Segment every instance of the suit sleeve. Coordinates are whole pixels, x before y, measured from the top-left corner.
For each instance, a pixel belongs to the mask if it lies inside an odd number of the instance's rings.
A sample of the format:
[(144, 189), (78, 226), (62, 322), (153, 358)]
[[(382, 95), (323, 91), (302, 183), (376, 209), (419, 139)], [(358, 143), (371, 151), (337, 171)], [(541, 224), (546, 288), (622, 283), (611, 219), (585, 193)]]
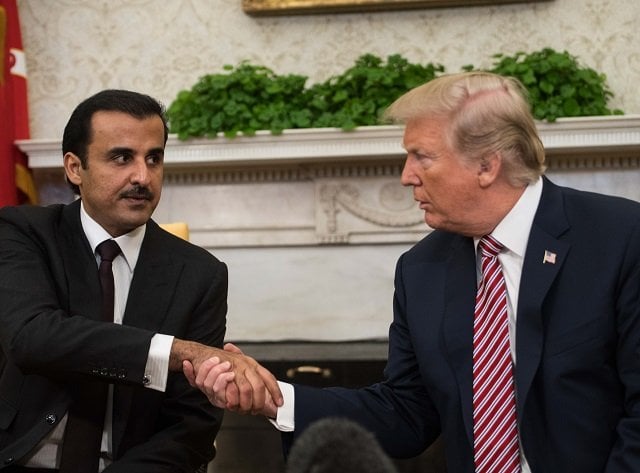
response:
[(617, 440), (613, 446), (606, 470), (607, 473), (618, 473), (636, 471), (640, 471), (640, 220), (636, 225), (635, 230), (631, 235), (620, 274), (617, 304), (616, 308), (618, 332), (617, 360), (618, 364), (618, 372), (624, 388), (624, 414), (616, 427), (617, 435)]
[(295, 434), (296, 438), (310, 423), (320, 418), (331, 416), (341, 416), (351, 418), (375, 434), (385, 451), (392, 456), (398, 458), (415, 456), (420, 453), (437, 438), (440, 432), (439, 418), (432, 401), (424, 388), (420, 374), (406, 315), (406, 302), (402, 272), (403, 257), (399, 261), (396, 269), (394, 303), (394, 319), (389, 332), (389, 357), (385, 371), (383, 382), (361, 389), (328, 388), (318, 389), (295, 385)]

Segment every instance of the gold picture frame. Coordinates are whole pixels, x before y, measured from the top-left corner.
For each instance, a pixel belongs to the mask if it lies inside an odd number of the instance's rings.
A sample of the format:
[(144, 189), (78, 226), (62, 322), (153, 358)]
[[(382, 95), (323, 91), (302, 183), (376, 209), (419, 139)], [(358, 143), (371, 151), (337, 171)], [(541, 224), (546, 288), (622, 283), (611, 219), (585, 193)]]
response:
[(551, 1), (549, 0), (242, 0), (242, 7), (244, 12), (253, 16), (264, 16), (306, 14), (339, 13), (370, 12), (378, 11), (446, 7), (474, 6)]

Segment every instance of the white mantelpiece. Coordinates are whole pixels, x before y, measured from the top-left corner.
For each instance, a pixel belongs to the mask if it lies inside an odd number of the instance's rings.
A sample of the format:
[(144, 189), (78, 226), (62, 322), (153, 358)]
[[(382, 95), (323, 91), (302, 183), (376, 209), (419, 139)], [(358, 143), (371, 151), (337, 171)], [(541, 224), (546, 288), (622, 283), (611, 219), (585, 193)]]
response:
[[(349, 133), (333, 129), (288, 130), (278, 137), (262, 131), (257, 136), (181, 142), (171, 135), (166, 150), (165, 184), (162, 199), (154, 217), (158, 221), (187, 221), (193, 242), (206, 248), (229, 265), (230, 278), (228, 339), (255, 341), (292, 339), (327, 340), (385, 338), (390, 320), (394, 264), (399, 255), (427, 233), (421, 213), (413, 201), (411, 191), (400, 186), (399, 177), (404, 157), (401, 145), (402, 129), (394, 126), (365, 127)], [(548, 156), (548, 174), (556, 183), (640, 200), (640, 115), (570, 119), (561, 119), (555, 123), (538, 125)], [(44, 204), (73, 199), (62, 179), (60, 143), (54, 140), (29, 140), (18, 143), (28, 154)]]
[[(167, 145), (167, 167), (195, 166), (212, 166), (261, 164), (298, 163), (314, 161), (329, 161), (334, 159), (355, 158), (362, 161), (377, 157), (386, 157), (403, 155), (401, 146), (402, 128), (398, 126), (377, 126), (373, 127), (361, 127), (348, 133), (334, 128), (285, 130), (281, 135), (273, 135), (266, 131), (259, 131), (252, 137), (204, 139), (178, 140), (174, 134), (170, 136)], [(640, 147), (640, 115), (562, 118), (553, 123), (539, 123), (538, 128), (546, 149), (550, 155), (578, 156), (586, 153), (591, 155), (595, 151), (624, 151), (637, 152)], [(30, 166), (34, 168), (60, 168), (61, 161), (59, 140), (22, 140), (17, 143), (30, 156)]]

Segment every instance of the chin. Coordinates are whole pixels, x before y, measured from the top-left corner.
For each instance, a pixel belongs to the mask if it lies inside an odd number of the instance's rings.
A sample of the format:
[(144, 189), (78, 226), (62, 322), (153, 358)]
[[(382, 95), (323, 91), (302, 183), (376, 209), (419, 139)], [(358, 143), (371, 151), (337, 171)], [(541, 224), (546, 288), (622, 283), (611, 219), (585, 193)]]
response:
[(122, 215), (121, 221), (120, 223), (122, 227), (126, 227), (132, 229), (136, 228), (146, 223), (151, 217), (151, 213), (147, 212), (129, 212), (127, 216)]
[(430, 215), (426, 212), (425, 211), (424, 217), (424, 221), (426, 225), (433, 229), (441, 228), (440, 227), (440, 226), (437, 219), (436, 219), (431, 215)]

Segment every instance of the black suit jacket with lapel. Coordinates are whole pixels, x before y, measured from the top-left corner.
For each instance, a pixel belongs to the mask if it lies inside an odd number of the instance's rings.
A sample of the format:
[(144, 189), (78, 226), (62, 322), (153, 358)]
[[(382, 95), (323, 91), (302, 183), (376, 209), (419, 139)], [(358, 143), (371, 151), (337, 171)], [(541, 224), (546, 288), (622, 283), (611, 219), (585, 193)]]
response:
[(155, 332), (221, 347), (225, 331), (227, 280), (226, 266), (206, 251), (165, 232), (151, 220), (148, 224), (131, 284), (122, 326), (100, 322), (100, 288), (95, 259), (81, 227), (78, 201), (66, 206), (5, 208), (0, 211), (0, 370), (0, 469), (23, 457), (64, 418), (77, 380), (95, 378), (114, 384), (113, 438), (115, 462), (108, 472), (192, 472), (214, 456), (213, 441), (221, 423), (222, 413), (211, 406), (203, 394), (190, 387), (181, 373), (170, 373), (165, 393), (144, 388), (145, 367), (150, 341)]
[[(523, 450), (533, 472), (610, 473), (640, 471), (640, 203), (559, 187), (545, 179), (540, 203), (534, 219), (525, 256), (519, 293), (516, 333), (516, 382), (518, 419)], [(448, 473), (473, 473), (472, 398), (472, 340), (476, 277), (475, 255), (472, 239), (436, 230), (400, 258), (395, 272), (394, 319), (389, 330), (389, 355), (384, 382), (359, 390), (332, 388), (322, 390), (295, 385), (295, 437), (315, 419), (335, 414), (353, 418), (374, 432), (388, 453), (397, 457), (415, 456), (441, 434), (443, 438)], [(545, 251), (555, 254), (555, 263), (544, 259)]]

